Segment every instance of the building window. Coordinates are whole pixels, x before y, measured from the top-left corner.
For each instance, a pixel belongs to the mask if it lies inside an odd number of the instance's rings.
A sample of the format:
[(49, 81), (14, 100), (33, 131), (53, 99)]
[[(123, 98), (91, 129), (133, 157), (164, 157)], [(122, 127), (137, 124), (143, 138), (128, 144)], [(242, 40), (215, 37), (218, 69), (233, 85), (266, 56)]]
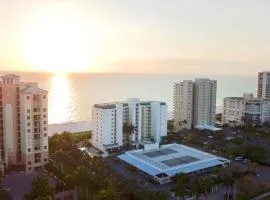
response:
[(28, 161), (28, 165), (31, 165), (31, 161)]
[(47, 146), (44, 146), (44, 149), (47, 149)]
[(47, 134), (44, 134), (44, 137), (47, 137)]
[(30, 98), (30, 96), (27, 96), (27, 100), (31, 99)]
[(45, 108), (42, 110), (45, 112), (48, 110)]
[(28, 121), (27, 126), (30, 126), (30, 123)]
[(42, 129), (45, 131), (48, 129), (45, 127)]
[(29, 133), (32, 131), (29, 129), (26, 131)]
[(48, 161), (47, 160), (47, 158), (44, 158), (44, 162)]
[(28, 152), (31, 152), (31, 148), (28, 148)]
[(43, 115), (44, 118), (46, 118), (46, 115)]
[(30, 167), (29, 166), (28, 171), (31, 171), (33, 169)]
[(27, 116), (27, 119), (30, 120), (30, 116)]
[(27, 113), (30, 113), (30, 109), (27, 109)]
[(44, 121), (44, 125), (48, 124), (47, 123), (47, 121)]

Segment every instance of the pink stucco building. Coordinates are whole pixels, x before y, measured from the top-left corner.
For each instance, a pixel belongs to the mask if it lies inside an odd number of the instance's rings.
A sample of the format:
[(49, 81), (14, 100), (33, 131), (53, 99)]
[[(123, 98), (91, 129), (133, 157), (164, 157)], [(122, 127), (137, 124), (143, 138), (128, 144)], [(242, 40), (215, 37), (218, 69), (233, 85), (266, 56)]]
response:
[(13, 74), (0, 76), (0, 153), (1, 168), (3, 169), (11, 165), (22, 166), (25, 172), (30, 172), (38, 168), (42, 168), (48, 161), (48, 133), (47, 135), (48, 127), (48, 91), (39, 88), (37, 83), (20, 82), (20, 77)]

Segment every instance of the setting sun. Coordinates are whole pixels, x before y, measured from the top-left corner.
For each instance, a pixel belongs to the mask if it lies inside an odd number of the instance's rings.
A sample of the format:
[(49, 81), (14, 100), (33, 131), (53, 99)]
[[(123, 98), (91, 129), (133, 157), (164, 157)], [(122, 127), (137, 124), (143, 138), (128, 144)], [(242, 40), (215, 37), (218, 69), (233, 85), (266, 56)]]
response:
[(75, 14), (68, 9), (68, 7), (60, 12), (53, 7), (47, 6), (42, 8), (42, 11), (38, 13), (38, 16), (30, 26), (27, 36), (26, 49), (27, 56), (31, 63), (42, 71), (57, 72), (63, 71), (70, 72), (82, 71), (91, 64), (95, 56), (96, 51), (96, 37), (93, 31), (90, 30), (89, 26), (84, 25), (82, 20), (79, 14)]

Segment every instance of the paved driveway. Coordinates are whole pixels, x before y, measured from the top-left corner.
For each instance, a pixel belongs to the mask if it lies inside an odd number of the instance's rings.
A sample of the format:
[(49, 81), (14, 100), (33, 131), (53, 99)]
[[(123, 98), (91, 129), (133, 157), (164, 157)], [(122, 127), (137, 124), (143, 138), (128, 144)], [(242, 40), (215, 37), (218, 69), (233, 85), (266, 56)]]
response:
[(29, 174), (14, 172), (10, 173), (12, 174), (6, 176), (4, 180), (4, 187), (8, 190), (9, 190), (13, 200), (22, 200), (25, 194), (30, 192), (32, 187), (32, 180), (34, 180), (39, 174), (38, 172), (28, 173)]
[[(24, 195), (28, 193), (32, 190), (32, 182), (36, 177), (44, 175), (44, 173), (43, 171), (39, 171), (37, 172), (25, 173), (13, 172), (6, 176), (5, 176), (3, 184), (5, 189), (8, 190), (13, 200), (23, 200)], [(50, 179), (52, 183), (52, 184), (56, 185), (57, 183), (57, 181), (51, 178)]]

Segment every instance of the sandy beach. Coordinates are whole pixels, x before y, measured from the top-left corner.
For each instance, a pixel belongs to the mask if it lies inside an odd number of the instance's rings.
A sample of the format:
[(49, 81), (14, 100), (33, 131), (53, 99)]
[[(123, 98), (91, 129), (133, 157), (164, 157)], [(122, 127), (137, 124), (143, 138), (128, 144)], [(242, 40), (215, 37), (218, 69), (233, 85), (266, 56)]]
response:
[(88, 131), (92, 130), (92, 122), (90, 121), (80, 121), (76, 122), (67, 122), (59, 124), (49, 124), (48, 129), (48, 135), (51, 136), (57, 133), (70, 132), (77, 132)]

